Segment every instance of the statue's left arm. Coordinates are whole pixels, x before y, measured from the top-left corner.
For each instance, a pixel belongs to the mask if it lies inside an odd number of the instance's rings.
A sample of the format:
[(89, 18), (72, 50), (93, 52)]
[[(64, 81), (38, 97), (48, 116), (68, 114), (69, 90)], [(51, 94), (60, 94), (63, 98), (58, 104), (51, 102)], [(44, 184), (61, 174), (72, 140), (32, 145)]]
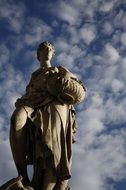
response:
[(58, 67), (59, 72), (51, 77), (50, 78), (47, 82), (47, 87), (48, 91), (60, 101), (69, 105), (71, 105), (82, 102), (84, 100), (86, 92), (86, 88), (82, 83), (81, 81), (77, 79), (77, 77), (68, 70), (60, 66), (61, 67)]

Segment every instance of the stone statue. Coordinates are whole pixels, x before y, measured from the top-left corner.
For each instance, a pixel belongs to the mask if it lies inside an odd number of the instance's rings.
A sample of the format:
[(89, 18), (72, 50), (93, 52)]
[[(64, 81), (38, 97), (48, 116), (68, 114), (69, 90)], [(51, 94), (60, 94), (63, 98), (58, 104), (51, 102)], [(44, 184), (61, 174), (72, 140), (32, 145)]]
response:
[[(33, 188), (36, 190), (69, 190), (68, 181), (71, 176), (72, 152), (72, 143), (76, 141), (74, 135), (76, 131), (75, 109), (74, 109), (73, 105), (80, 102), (84, 99), (86, 90), (81, 81), (79, 81), (75, 75), (65, 68), (60, 66), (52, 67), (50, 62), (52, 57), (55, 53), (53, 45), (48, 42), (44, 42), (39, 45), (37, 52), (37, 57), (40, 63), (40, 68), (32, 74), (30, 82), (26, 88), (26, 92), (22, 97), (17, 100), (15, 104), (16, 108), (13, 114), (11, 119), (10, 138), (10, 142), (13, 156), (14, 160), (19, 176), (22, 176), (22, 184), (24, 185), (24, 189), (28, 189)], [(30, 181), (28, 177), (27, 170), (27, 165), (29, 164), (33, 165), (33, 179)]]
[(30, 186), (26, 186), (24, 187), (22, 183), (22, 176), (19, 176), (10, 180), (0, 187), (0, 190), (35, 190)]

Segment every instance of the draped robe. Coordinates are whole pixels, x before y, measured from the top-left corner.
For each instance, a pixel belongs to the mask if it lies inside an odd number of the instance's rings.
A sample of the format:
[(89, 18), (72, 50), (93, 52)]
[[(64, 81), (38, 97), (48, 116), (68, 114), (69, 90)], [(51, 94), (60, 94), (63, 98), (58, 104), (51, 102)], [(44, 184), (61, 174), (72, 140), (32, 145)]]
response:
[[(61, 102), (55, 97), (50, 94), (47, 89), (47, 82), (51, 75), (48, 69), (43, 69), (41, 68), (33, 73), (29, 84), (26, 88), (26, 92), (21, 98), (17, 99), (16, 104), (15, 102), (16, 107), (27, 106), (33, 108), (33, 112), (29, 118), (26, 124), (28, 129), (28, 135), (29, 135), (28, 139), (30, 139), (28, 142), (28, 151), (26, 157), (28, 163), (33, 163), (34, 167), (34, 181), (38, 182), (41, 178), (41, 174), (43, 170), (49, 167), (53, 168), (57, 177), (61, 180), (65, 180), (70, 178), (71, 174), (72, 152), (72, 143), (75, 142), (74, 134), (75, 134), (77, 126), (76, 125), (75, 114), (75, 110), (73, 106), (66, 103)], [(53, 66), (51, 69), (54, 70)]]

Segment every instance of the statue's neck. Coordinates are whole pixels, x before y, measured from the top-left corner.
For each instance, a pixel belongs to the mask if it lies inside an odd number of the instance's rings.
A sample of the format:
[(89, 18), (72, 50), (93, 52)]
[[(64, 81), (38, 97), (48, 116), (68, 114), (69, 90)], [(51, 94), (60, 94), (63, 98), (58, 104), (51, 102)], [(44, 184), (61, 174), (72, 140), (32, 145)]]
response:
[(51, 67), (51, 65), (50, 61), (43, 61), (45, 62), (40, 62), (40, 68), (46, 68)]

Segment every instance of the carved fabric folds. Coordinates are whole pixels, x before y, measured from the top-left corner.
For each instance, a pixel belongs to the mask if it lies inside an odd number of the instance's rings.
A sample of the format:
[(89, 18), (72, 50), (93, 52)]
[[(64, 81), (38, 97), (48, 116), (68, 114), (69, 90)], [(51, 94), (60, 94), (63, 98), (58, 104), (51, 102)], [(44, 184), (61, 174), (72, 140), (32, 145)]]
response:
[[(76, 141), (74, 135), (76, 131), (77, 125), (76, 127), (75, 115), (75, 111), (73, 107), (74, 106), (60, 106), (57, 101), (52, 103), (44, 106), (43, 107), (43, 108), (37, 110), (35, 114), (36, 117), (34, 121), (34, 126), (28, 126), (28, 133), (30, 136), (30, 142), (28, 150), (29, 150), (28, 160), (32, 157), (32, 161), (34, 165), (34, 183), (37, 184), (41, 181), (42, 181), (42, 177), (44, 169), (50, 168), (54, 169), (55, 174), (58, 178), (60, 180), (65, 180), (70, 178), (71, 176), (72, 153), (72, 143)], [(61, 115), (66, 109), (66, 116)], [(33, 147), (33, 152), (30, 152), (31, 151), (31, 147)], [(64, 120), (65, 116), (68, 119)]]
[(75, 140), (74, 135), (76, 131), (75, 111), (73, 106), (71, 105), (64, 104), (55, 97), (50, 94), (47, 89), (47, 82), (52, 74), (51, 70), (55, 69), (52, 67), (48, 69), (39, 69), (33, 73), (29, 84), (26, 89), (26, 93), (19, 99), (15, 103), (16, 107), (24, 106), (28, 106), (33, 108), (34, 112), (32, 114), (28, 119), (26, 125), (28, 132), (27, 131), (28, 137), (27, 143), (28, 142), (27, 148), (28, 147), (26, 158), (27, 156), (27, 163), (30, 164), (32, 163), (34, 166), (34, 181), (36, 184), (40, 182), (42, 178), (42, 174), (44, 170), (49, 167), (53, 168), (55, 173), (60, 180), (65, 180), (70, 178), (71, 174), (70, 172), (71, 168), (72, 157), (71, 148), (72, 144)]

